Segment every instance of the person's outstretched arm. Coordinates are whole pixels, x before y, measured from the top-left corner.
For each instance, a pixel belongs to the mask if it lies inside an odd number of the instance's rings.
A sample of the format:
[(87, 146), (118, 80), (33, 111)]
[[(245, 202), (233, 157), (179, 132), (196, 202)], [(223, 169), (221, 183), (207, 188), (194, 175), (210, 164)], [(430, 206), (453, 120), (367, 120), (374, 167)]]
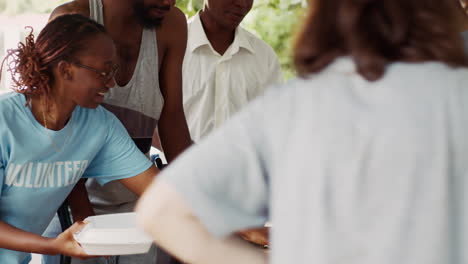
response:
[(73, 239), (73, 234), (84, 227), (85, 223), (81, 222), (77, 222), (68, 229), (55, 238), (46, 238), (14, 227), (0, 220), (0, 248), (3, 248), (17, 251), (50, 255), (55, 255), (60, 254), (83, 259), (93, 257), (86, 254), (77, 242)]
[(200, 263), (207, 264), (213, 263), (234, 264), (240, 263), (247, 264), (256, 264), (267, 263), (267, 256), (265, 252), (257, 247), (247, 243), (237, 236), (231, 236), (225, 239), (216, 238), (206, 229), (193, 213), (183, 199), (171, 185), (162, 181), (157, 180), (154, 184), (142, 198), (139, 203), (137, 210), (140, 214), (139, 221), (148, 233), (150, 233), (157, 243), (163, 245), (164, 248), (179, 258), (185, 263), (196, 264)]

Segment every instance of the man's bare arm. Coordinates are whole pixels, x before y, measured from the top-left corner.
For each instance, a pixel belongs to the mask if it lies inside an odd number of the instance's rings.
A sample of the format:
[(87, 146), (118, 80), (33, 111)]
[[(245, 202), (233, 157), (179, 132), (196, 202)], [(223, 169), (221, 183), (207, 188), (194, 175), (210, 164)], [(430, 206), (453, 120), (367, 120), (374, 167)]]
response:
[(168, 36), (166, 48), (159, 73), (161, 90), (165, 101), (159, 122), (158, 130), (162, 145), (166, 158), (171, 161), (191, 144), (191, 140), (183, 109), (182, 86), (182, 65), (187, 43), (187, 26), (185, 16), (178, 8), (172, 8), (175, 9), (169, 13), (164, 22), (166, 26), (162, 33), (167, 29), (165, 36)]

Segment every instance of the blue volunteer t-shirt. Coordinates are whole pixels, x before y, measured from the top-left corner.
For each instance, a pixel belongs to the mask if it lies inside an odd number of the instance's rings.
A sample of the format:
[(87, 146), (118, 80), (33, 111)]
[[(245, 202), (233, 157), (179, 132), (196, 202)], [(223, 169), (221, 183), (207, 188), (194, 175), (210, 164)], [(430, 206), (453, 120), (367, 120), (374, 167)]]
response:
[[(81, 177), (88, 178), (96, 178), (100, 184), (104, 184), (110, 181), (134, 176), (147, 170), (151, 165), (150, 161), (138, 150), (120, 122), (114, 115), (101, 107), (91, 109), (76, 107), (66, 126), (60, 131), (49, 130), (42, 126), (35, 118), (29, 108), (25, 106), (26, 102), (24, 95), (13, 93), (0, 95), (0, 220), (20, 229), (40, 235), (45, 230), (58, 208)], [(30, 259), (30, 254), (3, 249), (0, 249), (0, 263), (10, 264), (21, 263), (28, 263)]]

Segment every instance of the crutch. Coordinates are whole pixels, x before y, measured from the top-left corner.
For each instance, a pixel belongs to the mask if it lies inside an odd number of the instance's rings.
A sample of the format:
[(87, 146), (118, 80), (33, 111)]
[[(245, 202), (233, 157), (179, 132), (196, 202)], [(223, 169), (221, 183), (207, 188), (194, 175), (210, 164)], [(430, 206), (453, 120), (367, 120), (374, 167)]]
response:
[[(68, 201), (66, 199), (58, 209), (57, 213), (60, 223), (62, 230), (62, 232), (66, 230), (72, 225), (72, 221), (69, 209)], [(60, 255), (60, 263), (63, 264), (70, 264), (71, 262), (71, 257)]]

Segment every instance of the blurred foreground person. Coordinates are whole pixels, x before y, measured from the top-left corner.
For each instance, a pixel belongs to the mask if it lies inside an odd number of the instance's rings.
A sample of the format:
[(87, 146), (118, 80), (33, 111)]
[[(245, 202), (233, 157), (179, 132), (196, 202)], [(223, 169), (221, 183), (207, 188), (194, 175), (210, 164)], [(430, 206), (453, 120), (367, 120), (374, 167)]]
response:
[(113, 181), (118, 181), (135, 194), (141, 195), (158, 171), (134, 143), (121, 123), (114, 115), (100, 106), (105, 96), (115, 84), (114, 77), (118, 69), (116, 46), (103, 26), (83, 16), (75, 14), (62, 16), (47, 24), (36, 39), (32, 32), (14, 49), (9, 50), (0, 67), (0, 73), (4, 66), (11, 73), (14, 91), (0, 96), (0, 264), (25, 264), (30, 262), (32, 253), (69, 256), (77, 258), (89, 258), (72, 235), (83, 227), (83, 223), (79, 222), (53, 237), (41, 236), (59, 207), (81, 178), (95, 179), (103, 185)]
[(160, 245), (188, 263), (266, 263), (267, 255), (226, 238), (235, 231), (260, 225), (269, 217), (273, 222), (270, 263), (285, 263), (410, 264), (468, 264), (468, 166), (466, 161), (468, 157), (468, 77), (467, 62), (455, 16), (457, 2), (450, 0), (391, 0), (369, 1), (341, 0), (317, 0), (310, 2), (309, 13), (294, 49), (294, 60), (301, 79), (272, 89), (194, 147), (188, 150), (161, 175), (143, 196), (137, 208), (141, 223)]

